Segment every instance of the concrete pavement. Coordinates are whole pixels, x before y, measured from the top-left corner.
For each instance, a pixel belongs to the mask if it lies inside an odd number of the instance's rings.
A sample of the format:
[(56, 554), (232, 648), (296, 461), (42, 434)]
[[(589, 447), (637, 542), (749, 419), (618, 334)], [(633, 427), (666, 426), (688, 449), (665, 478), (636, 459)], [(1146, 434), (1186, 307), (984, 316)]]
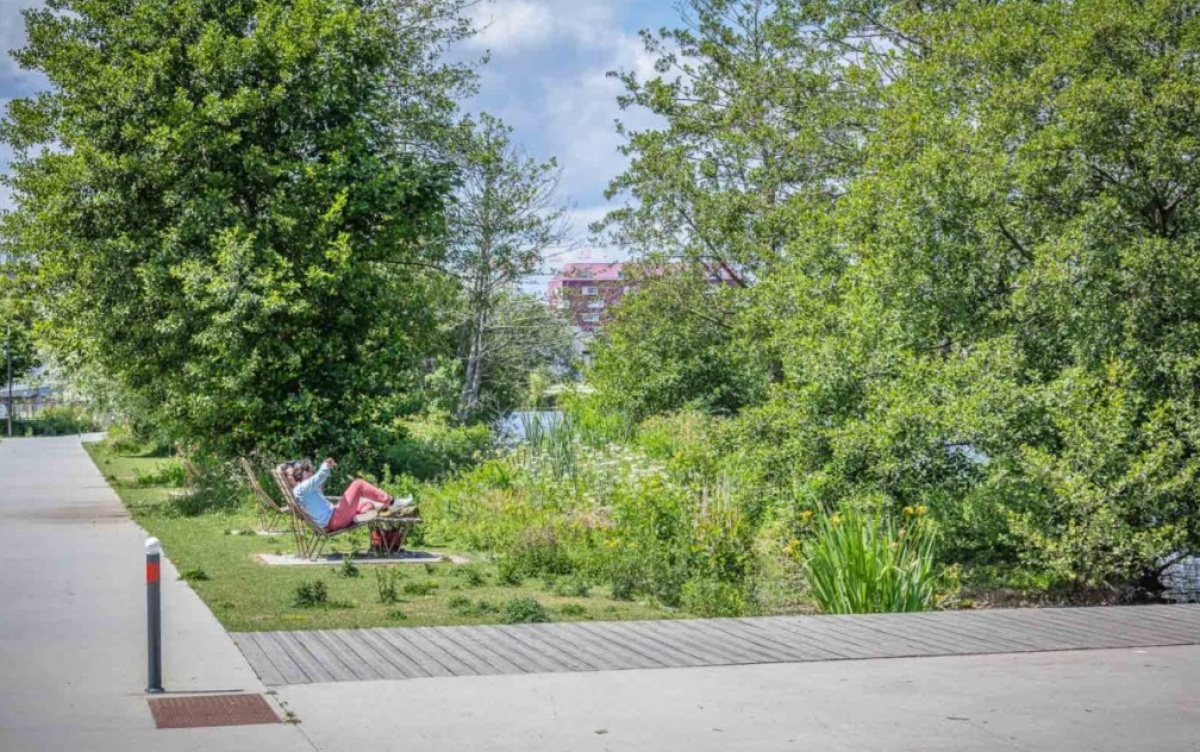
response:
[[(11, 752), (138, 750), (280, 751), (312, 749), (299, 728), (287, 724), (191, 730), (156, 730), (143, 693), (146, 680), (144, 553), (145, 533), (134, 524), (76, 438), (5, 440), (0, 447), (0, 751)], [(265, 689), (215, 618), (165, 559), (162, 578), (164, 609), (164, 686), (171, 692), (243, 691), (259, 693)]]
[(304, 721), (305, 732), (320, 750), (493, 750), (499, 752), (604, 752), (622, 750), (677, 752), (801, 750), (820, 752), (957, 752), (1009, 750), (1060, 752), (1172, 752), (1200, 749), (1200, 647), (901, 659), (658, 670), (294, 685), (279, 690)]

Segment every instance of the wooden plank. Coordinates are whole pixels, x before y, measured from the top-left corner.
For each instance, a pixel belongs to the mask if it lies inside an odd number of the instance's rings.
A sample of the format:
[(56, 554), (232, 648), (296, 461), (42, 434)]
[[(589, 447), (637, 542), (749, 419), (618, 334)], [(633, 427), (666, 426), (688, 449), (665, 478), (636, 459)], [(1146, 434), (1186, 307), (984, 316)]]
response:
[(284, 685), (288, 683), (278, 668), (276, 668), (263, 650), (254, 640), (250, 634), (243, 634), (235, 633), (230, 635), (252, 668), (256, 672), (263, 683), (268, 686)]
[(403, 661), (404, 669), (417, 674), (416, 678), (453, 676), (458, 675), (440, 660), (436, 659), (419, 645), (419, 638), (414, 629), (377, 628), (369, 630), (372, 635), (385, 644), (394, 652), (396, 661)]
[(1128, 629), (1122, 625), (1111, 620), (1105, 623), (1095, 623), (1084, 614), (1077, 613), (1072, 610), (1047, 608), (1039, 610), (1037, 617), (1045, 621), (1059, 624), (1075, 632), (1090, 636), (1095, 642), (1095, 647), (1135, 647), (1140, 645), (1148, 638), (1138, 630)]
[(367, 642), (361, 635), (359, 630), (331, 630), (324, 633), (330, 641), (337, 641), (341, 643), (344, 649), (354, 656), (363, 664), (369, 666), (380, 679), (391, 680), (410, 678), (395, 665), (391, 659), (390, 651), (380, 651), (376, 645)]
[(727, 631), (719, 629), (714, 624), (715, 620), (680, 620), (671, 625), (690, 631), (694, 639), (708, 642), (725, 651), (740, 654), (740, 659), (750, 663), (778, 663), (786, 659), (778, 649), (766, 648), (755, 643), (743, 635), (732, 635)]
[(318, 632), (305, 632), (301, 631), (292, 634), (336, 681), (350, 681), (361, 680), (364, 678), (350, 668), (334, 650), (320, 637)]
[[(840, 654), (847, 658), (860, 659), (867, 658), (892, 657), (892, 653), (881, 648), (881, 638), (872, 631), (854, 628), (850, 625), (833, 621), (839, 617), (829, 616), (819, 617), (784, 617), (781, 626), (809, 639), (823, 649)], [(894, 655), (899, 656), (907, 654), (899, 652)]]
[(831, 615), (818, 618), (818, 626), (828, 630), (833, 637), (850, 640), (870, 653), (865, 657), (919, 657), (941, 655), (953, 652), (955, 648), (944, 641), (925, 635), (918, 636), (912, 626), (881, 619), (877, 615), (851, 616)]
[(1056, 640), (1070, 645), (1075, 649), (1088, 649), (1109, 644), (1086, 632), (1080, 632), (1056, 621), (1040, 618), (1036, 608), (1027, 613), (1023, 613), (1006, 610), (992, 614), (990, 618), (1000, 623), (1008, 623), (1013, 630), (1024, 630), (1031, 633), (1048, 635), (1050, 640)]
[(615, 622), (589, 623), (575, 622), (577, 626), (599, 637), (627, 647), (651, 659), (672, 667), (699, 666), (710, 665), (705, 660), (680, 646), (666, 644), (643, 632), (642, 627), (643, 623), (629, 623)]
[(440, 628), (422, 627), (422, 628), (398, 630), (396, 636), (411, 637), (425, 653), (434, 658), (454, 675), (464, 676), (479, 675), (499, 675), (503, 672), (452, 641), (445, 639)]
[(977, 643), (982, 647), (977, 652), (984, 653), (999, 653), (1028, 652), (1037, 646), (1011, 637), (998, 630), (987, 629), (985, 624), (979, 623), (972, 626), (945, 614), (929, 614), (919, 613), (909, 615), (910, 621), (925, 625), (926, 631), (921, 632), (922, 635), (938, 631), (946, 632)]
[(277, 633), (246, 633), (261, 649), (282, 676), (286, 684), (306, 684), (312, 681), (300, 665), (296, 663), (278, 642)]
[(908, 613), (876, 614), (864, 623), (868, 626), (892, 634), (905, 637), (918, 645), (926, 645), (932, 648), (942, 648), (945, 654), (990, 654), (1010, 652), (1023, 652), (1028, 648), (1002, 640), (995, 640), (954, 625), (949, 619), (941, 620), (942, 614)]
[(607, 669), (638, 668), (666, 668), (680, 665), (649, 654), (653, 651), (631, 643), (629, 639), (622, 642), (608, 634), (597, 633), (586, 627), (582, 621), (572, 621), (567, 624), (551, 624), (550, 629), (556, 638), (564, 640), (573, 645), (582, 645)]
[(536, 628), (544, 625), (530, 625), (491, 626), (489, 628), (508, 637), (525, 650), (532, 651), (572, 671), (592, 671), (601, 668), (588, 660), (585, 651), (562, 649), (545, 631)]
[(297, 633), (289, 632), (275, 632), (275, 637), (282, 648), (300, 667), (312, 682), (330, 682), (336, 680), (335, 676), (322, 666), (309, 651), (296, 637)]
[(528, 673), (519, 665), (503, 655), (492, 650), (464, 627), (437, 628), (438, 635), (459, 646), (462, 650), (466, 651), (491, 665), (504, 674), (519, 674)]
[(1119, 607), (1111, 610), (1107, 615), (1106, 621), (1143, 635), (1146, 639), (1158, 641), (1164, 645), (1187, 644), (1195, 639), (1188, 627), (1178, 624), (1167, 624), (1153, 623), (1137, 614), (1138, 607)]
[(430, 673), (426, 671), (405, 653), (400, 651), (393, 645), (378, 634), (376, 629), (360, 629), (353, 631), (355, 638), (364, 642), (391, 664), (405, 679), (430, 677)]
[(1049, 629), (1057, 630), (1063, 637), (1081, 643), (1088, 649), (1130, 647), (1135, 646), (1137, 641), (1125, 636), (1116, 635), (1110, 630), (1104, 631), (1094, 630), (1071, 619), (1063, 619), (1043, 613), (1046, 609), (1036, 609), (1033, 613), (1011, 617), (1020, 623), (1037, 624)]
[(783, 617), (759, 617), (739, 619), (737, 621), (774, 639), (785, 640), (796, 649), (807, 655), (810, 660), (840, 660), (847, 659), (846, 655), (833, 651), (822, 646), (820, 641), (805, 633), (786, 628), (782, 621)]
[(510, 633), (500, 631), (497, 627), (489, 625), (480, 625), (467, 628), (471, 631), (471, 635), (485, 644), (494, 651), (504, 656), (517, 665), (526, 673), (557, 673), (571, 671), (570, 667), (549, 654), (544, 650), (528, 648)]
[(1051, 626), (1028, 620), (1012, 620), (1001, 614), (982, 611), (972, 620), (972, 625), (981, 624), (1005, 634), (1019, 634), (1021, 639), (1033, 645), (1034, 649), (1042, 651), (1075, 650), (1087, 647), (1082, 641), (1074, 640)]
[(697, 633), (684, 625), (684, 621), (673, 621), (668, 625), (653, 621), (645, 621), (638, 625), (644, 634), (653, 637), (661, 643), (683, 646), (710, 666), (736, 666), (741, 663), (761, 663), (761, 658), (751, 657), (748, 651), (739, 650), (729, 645), (721, 644), (721, 640), (708, 637)]
[(714, 619), (704, 623), (708, 628), (721, 632), (729, 637), (767, 652), (776, 658), (775, 662), (806, 662), (812, 660), (813, 651), (804, 652), (794, 646), (794, 642), (788, 639), (786, 635), (768, 635), (757, 629), (733, 619)]

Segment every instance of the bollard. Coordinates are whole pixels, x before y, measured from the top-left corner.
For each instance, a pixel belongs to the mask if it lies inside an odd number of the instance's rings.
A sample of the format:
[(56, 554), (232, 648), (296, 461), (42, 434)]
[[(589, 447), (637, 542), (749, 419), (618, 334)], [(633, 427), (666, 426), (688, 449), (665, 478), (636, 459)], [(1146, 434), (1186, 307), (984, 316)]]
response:
[(155, 694), (165, 692), (162, 686), (161, 657), (161, 611), (160, 588), (160, 565), (161, 545), (157, 538), (151, 537), (145, 542), (146, 560), (147, 611), (148, 641), (148, 681), (146, 693)]

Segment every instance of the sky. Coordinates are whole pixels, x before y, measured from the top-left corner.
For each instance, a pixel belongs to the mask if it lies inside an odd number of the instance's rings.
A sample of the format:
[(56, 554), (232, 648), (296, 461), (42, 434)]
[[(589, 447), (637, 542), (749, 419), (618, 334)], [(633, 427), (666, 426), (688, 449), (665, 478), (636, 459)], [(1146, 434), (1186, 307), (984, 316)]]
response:
[[(555, 156), (563, 170), (560, 199), (570, 208), (573, 232), (569, 248), (556, 250), (545, 270), (572, 260), (610, 260), (622, 257), (619, 249), (592, 246), (588, 239), (587, 224), (602, 217), (608, 208), (603, 195), (607, 182), (622, 171), (626, 160), (617, 152), (621, 142), (613, 123), (619, 118), (636, 129), (652, 124), (643, 113), (622, 112), (615, 101), (621, 84), (605, 75), (610, 70), (631, 70), (644, 75), (652, 72), (653, 59), (646, 53), (638, 35), (639, 29), (673, 25), (677, 16), (672, 0), (486, 0), (470, 11), (481, 32), (464, 44), (461, 54), (472, 57), (489, 50), (491, 60), (481, 71), (480, 94), (463, 105), (468, 113), (488, 112), (508, 122), (531, 155), (543, 159)], [(21, 70), (6, 54), (0, 61), (0, 105), (12, 98), (30, 95), (48, 85), (42, 75)], [(0, 48), (7, 51), (23, 44), (24, 32), (20, 9), (36, 4), (30, 0), (0, 0)], [(0, 145), (0, 171), (6, 170), (10, 154)], [(0, 209), (10, 205), (9, 198), (0, 187)]]

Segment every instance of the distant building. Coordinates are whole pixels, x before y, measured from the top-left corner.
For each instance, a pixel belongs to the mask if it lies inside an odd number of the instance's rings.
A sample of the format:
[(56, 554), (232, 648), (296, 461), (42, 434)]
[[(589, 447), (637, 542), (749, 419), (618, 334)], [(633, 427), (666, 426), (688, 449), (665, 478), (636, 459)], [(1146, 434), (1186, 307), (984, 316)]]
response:
[(621, 262), (606, 263), (570, 263), (563, 266), (559, 274), (551, 278), (548, 284), (548, 296), (551, 305), (566, 314), (573, 324), (582, 332), (594, 333), (610, 318), (613, 308), (632, 287), (625, 278), (625, 264)]

